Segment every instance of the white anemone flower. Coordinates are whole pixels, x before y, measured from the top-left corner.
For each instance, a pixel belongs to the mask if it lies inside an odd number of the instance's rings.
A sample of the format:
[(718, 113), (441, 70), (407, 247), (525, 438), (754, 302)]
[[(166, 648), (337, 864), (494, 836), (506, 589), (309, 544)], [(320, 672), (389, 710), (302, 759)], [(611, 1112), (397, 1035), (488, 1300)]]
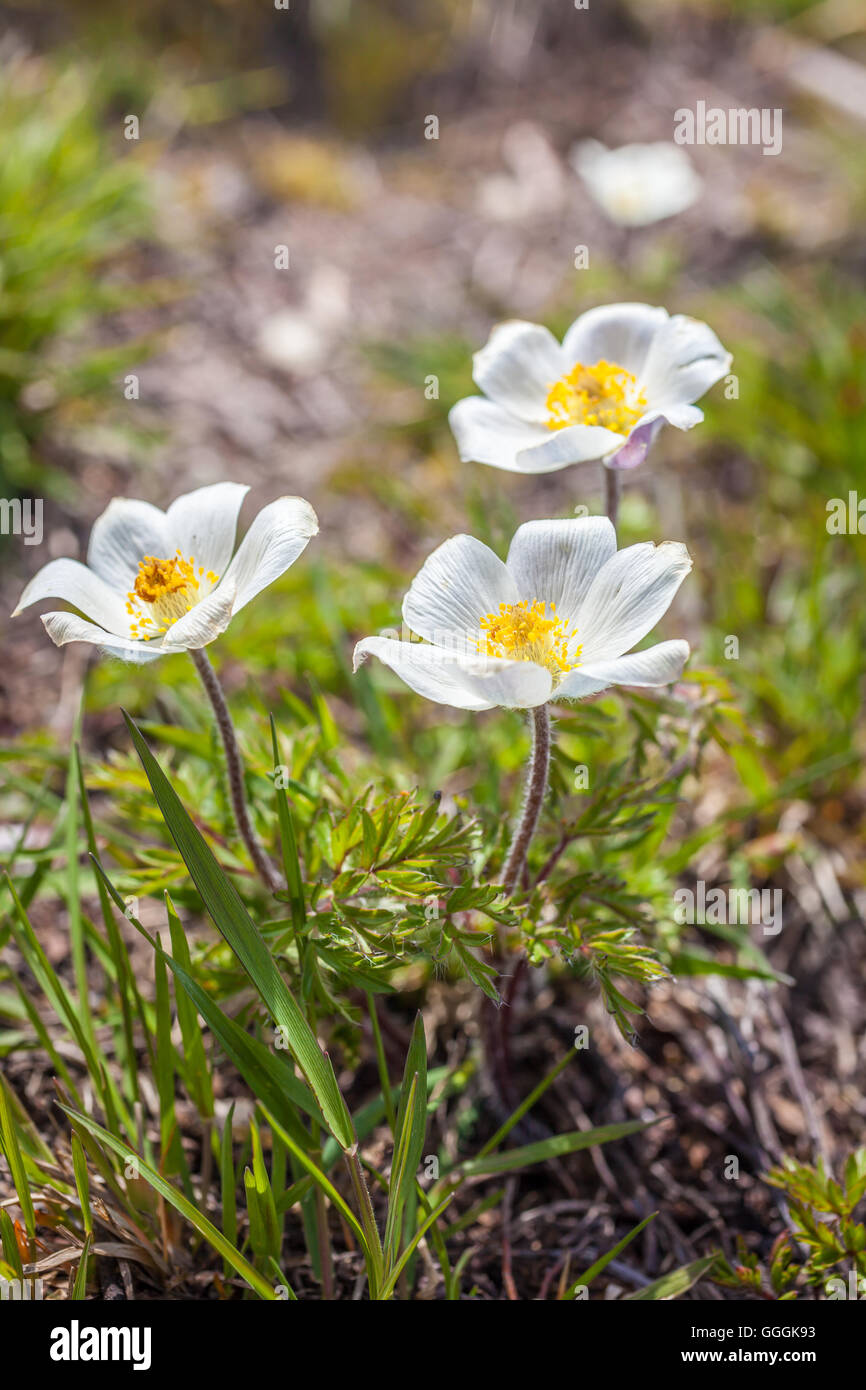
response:
[(631, 469), (642, 463), (658, 431), (666, 423), (687, 431), (703, 419), (703, 413), (693, 403), (728, 372), (732, 358), (707, 324), (682, 315), (670, 316), (665, 309), (634, 302), (591, 308), (570, 326), (561, 345), (545, 326), (514, 320), (495, 326), (486, 346), (473, 356), (473, 378), (484, 395), (462, 399), (452, 408), (449, 418), (461, 459), (492, 465), (508, 471), (533, 474), (558, 470), (571, 464), (601, 460), (610, 468)]
[(467, 535), (454, 536), (433, 552), (413, 581), (402, 606), (405, 624), (425, 641), (421, 643), (379, 636), (364, 638), (355, 648), (355, 670), (368, 655), (377, 656), (413, 690), (434, 702), (474, 711), (497, 707), (536, 708), (553, 699), (575, 699), (597, 693), (612, 685), (661, 686), (679, 678), (690, 651), (686, 640), (670, 640), (626, 656), (663, 616), (692, 564), (685, 545), (641, 543), (617, 551), (616, 531), (607, 517), (590, 517), (565, 520), (537, 520), (518, 527), (505, 563), (481, 542)]
[(283, 497), (260, 510), (234, 556), (236, 524), (247, 486), (225, 481), (179, 496), (165, 512), (145, 501), (114, 498), (92, 528), (86, 565), (71, 559), (55, 559), (42, 568), (27, 585), (15, 612), (46, 598), (63, 599), (85, 616), (63, 610), (44, 614), (42, 620), (56, 646), (80, 640), (96, 644), (105, 653), (141, 663), (165, 654), (203, 648), (224, 631), (233, 616), (292, 565), (318, 530), (317, 516), (308, 502), (298, 497)]
[(584, 182), (591, 196), (611, 221), (625, 227), (646, 226), (678, 214), (693, 204), (702, 193), (703, 183), (684, 150), (672, 142), (627, 145), (611, 150), (596, 140), (587, 140), (578, 144), (571, 153), (571, 163)]

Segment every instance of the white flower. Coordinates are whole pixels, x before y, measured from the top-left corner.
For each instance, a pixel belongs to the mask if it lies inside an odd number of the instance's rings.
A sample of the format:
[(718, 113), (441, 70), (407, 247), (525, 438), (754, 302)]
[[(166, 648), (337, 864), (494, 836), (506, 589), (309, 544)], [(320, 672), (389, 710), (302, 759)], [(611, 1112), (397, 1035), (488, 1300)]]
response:
[(645, 226), (672, 216), (691, 206), (701, 194), (703, 183), (683, 149), (673, 143), (631, 144), (610, 150), (596, 140), (587, 140), (577, 145), (570, 154), (571, 161), (593, 198), (612, 221), (626, 227)]
[(225, 481), (178, 497), (165, 512), (144, 501), (115, 498), (93, 525), (86, 565), (71, 559), (57, 559), (44, 566), (27, 585), (15, 613), (44, 598), (62, 598), (87, 617), (60, 610), (42, 616), (47, 632), (58, 647), (76, 639), (93, 643), (106, 653), (140, 663), (168, 653), (202, 648), (224, 631), (233, 615), (289, 568), (319, 529), (311, 504), (297, 497), (282, 497), (259, 511), (233, 558), (237, 518), (248, 487)]
[(602, 459), (609, 468), (631, 469), (642, 463), (655, 436), (665, 422), (686, 430), (703, 420), (703, 414), (693, 403), (729, 370), (732, 358), (706, 324), (682, 315), (670, 317), (664, 308), (627, 303), (598, 307), (583, 314), (571, 325), (560, 345), (545, 326), (511, 320), (495, 327), (487, 344), (473, 358), (473, 378), (485, 395), (462, 399), (452, 408), (449, 418), (461, 458), (520, 473), (545, 473), (573, 464)]
[(679, 678), (690, 651), (687, 641), (668, 641), (625, 656), (662, 618), (692, 563), (682, 543), (639, 544), (617, 551), (615, 530), (607, 517), (531, 521), (517, 529), (505, 564), (483, 543), (467, 535), (454, 536), (432, 553), (414, 580), (402, 606), (406, 624), (424, 643), (369, 636), (355, 646), (355, 670), (368, 655), (377, 656), (413, 690), (435, 702), (478, 711), (496, 706), (531, 708), (555, 699), (573, 699), (600, 692), (611, 685), (661, 686)]

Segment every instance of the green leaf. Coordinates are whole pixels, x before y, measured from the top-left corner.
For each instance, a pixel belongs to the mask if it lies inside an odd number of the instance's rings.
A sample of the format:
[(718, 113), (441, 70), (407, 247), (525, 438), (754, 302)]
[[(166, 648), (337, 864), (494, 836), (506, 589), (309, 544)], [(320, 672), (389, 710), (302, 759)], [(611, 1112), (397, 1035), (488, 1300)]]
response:
[(0, 1145), (6, 1158), (24, 1221), (25, 1228), (31, 1241), (34, 1239), (36, 1225), (35, 1214), (23, 1156), (19, 1142), (16, 1123), (4, 1081), (0, 1077)]
[(127, 1144), (107, 1131), (89, 1116), (65, 1106), (60, 1106), (71, 1119), (124, 1160), (133, 1160), (141, 1176), (190, 1223), (263, 1300), (275, 1300), (275, 1293), (272, 1287), (231, 1243), (190, 1200), (176, 1189)]
[(270, 1179), (265, 1165), (258, 1125), (251, 1119), (250, 1129), (253, 1159), (252, 1178), (263, 1226), (265, 1244), (263, 1253), (278, 1261), (282, 1240), (282, 1230), (277, 1211)]
[(73, 1133), (71, 1143), (74, 1176), (85, 1235), (92, 1235), (93, 1225), (90, 1203), (90, 1191), (89, 1176), (85, 1153), (80, 1138)]
[(242, 964), (277, 1025), (283, 1029), (289, 1047), (316, 1098), (326, 1126), (345, 1150), (351, 1150), (356, 1142), (349, 1112), (338, 1086), (332, 1066), (283, 979), (261, 933), (250, 918), (235, 887), (221, 869), (206, 842), (190, 818), (132, 719), (124, 712), (126, 723), (158, 804), (170, 832), (212, 920)]
[(689, 1290), (714, 1264), (717, 1258), (714, 1253), (675, 1270), (646, 1286), (625, 1296), (622, 1301), (655, 1300), (666, 1300), (675, 1298)]
[(612, 1260), (618, 1256), (658, 1213), (654, 1212), (649, 1215), (634, 1228), (609, 1251), (598, 1259), (581, 1275), (574, 1282), (564, 1296), (564, 1301), (574, 1300), (578, 1289), (582, 1287), (587, 1287), (604, 1269)]
[(84, 1301), (86, 1297), (87, 1276), (90, 1250), (93, 1240), (93, 1233), (87, 1233), (77, 1268), (70, 1297), (72, 1301)]
[[(183, 1045), (182, 1055), (179, 1059), (187, 1088), (202, 1117), (209, 1118), (214, 1114), (213, 1092), (209, 1067), (201, 1031), (196, 1015), (196, 1010), (188, 993), (183, 988), (176, 992), (176, 1007)], [(191, 975), (191, 964), (186, 934), (167, 892), (165, 897), (173, 955), (187, 973)]]
[(311, 1092), (301, 1080), (293, 1075), (288, 1065), (277, 1058), (264, 1043), (247, 1033), (235, 1020), (231, 1019), (178, 962), (161, 952), (179, 982), (249, 1086), (256, 1098), (268, 1106), (304, 1147), (309, 1146), (309, 1138), (291, 1108), (294, 1104), (318, 1122), (320, 1111)]
[(545, 1140), (511, 1150), (466, 1161), (453, 1170), (464, 1177), (470, 1177), (505, 1172), (557, 1158), (634, 1134), (648, 1128), (656, 1122), (631, 1121), (553, 1136)]
[(401, 1229), (401, 1219), (409, 1193), (414, 1187), (423, 1149), (426, 1129), (427, 1085), (426, 1044), (422, 1014), (416, 1017), (405, 1066), (396, 1121), (394, 1153), (389, 1186), (389, 1201), (384, 1243), (385, 1251), (390, 1260), (395, 1257)]

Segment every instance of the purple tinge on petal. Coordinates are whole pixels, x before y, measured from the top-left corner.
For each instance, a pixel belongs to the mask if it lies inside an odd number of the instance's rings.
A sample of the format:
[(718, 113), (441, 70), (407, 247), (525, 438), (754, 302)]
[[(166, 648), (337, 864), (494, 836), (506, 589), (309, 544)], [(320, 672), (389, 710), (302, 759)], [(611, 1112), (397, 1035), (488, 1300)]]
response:
[(624, 444), (604, 460), (606, 467), (623, 470), (631, 470), (643, 463), (657, 434), (665, 422), (664, 416), (658, 416), (638, 426), (630, 435)]

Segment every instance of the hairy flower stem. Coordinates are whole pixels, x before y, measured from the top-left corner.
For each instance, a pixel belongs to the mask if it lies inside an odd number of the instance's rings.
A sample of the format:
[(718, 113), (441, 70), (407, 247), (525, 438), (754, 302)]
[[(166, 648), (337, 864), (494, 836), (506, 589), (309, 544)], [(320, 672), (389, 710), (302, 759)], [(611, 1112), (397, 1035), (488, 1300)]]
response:
[(608, 517), (615, 529), (617, 527), (620, 496), (620, 474), (617, 469), (609, 468), (603, 465), (605, 477), (605, 509)]
[(523, 809), (513, 837), (503, 873), (503, 887), (510, 896), (520, 881), (526, 861), (528, 850), (538, 822), (547, 787), (550, 757), (550, 720), (547, 704), (532, 709), (532, 723), (533, 737)]
[(245, 799), (243, 765), (237, 739), (224, 693), (216, 673), (204, 649), (191, 650), (190, 654), (212, 706), (225, 753), (229, 794), (238, 831), (259, 874), (268, 888), (274, 893), (283, 886), (277, 871), (268, 858), (254, 831)]

